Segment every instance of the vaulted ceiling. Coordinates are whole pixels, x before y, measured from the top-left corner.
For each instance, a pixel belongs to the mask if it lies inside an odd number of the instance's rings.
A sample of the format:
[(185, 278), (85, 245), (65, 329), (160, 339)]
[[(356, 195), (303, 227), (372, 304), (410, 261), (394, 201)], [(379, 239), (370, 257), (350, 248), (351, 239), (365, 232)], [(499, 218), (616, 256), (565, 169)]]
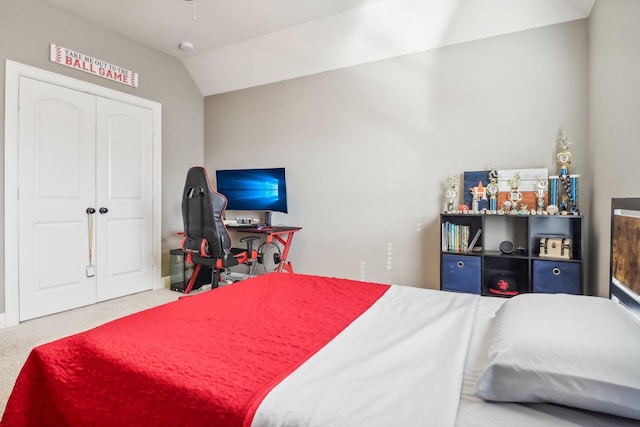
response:
[[(204, 96), (240, 89), (469, 41), (585, 18), (589, 16), (595, 0), (134, 0), (44, 0), (49, 3), (180, 59), (186, 67)], [(179, 47), (184, 41), (192, 44), (194, 48), (184, 50)]]

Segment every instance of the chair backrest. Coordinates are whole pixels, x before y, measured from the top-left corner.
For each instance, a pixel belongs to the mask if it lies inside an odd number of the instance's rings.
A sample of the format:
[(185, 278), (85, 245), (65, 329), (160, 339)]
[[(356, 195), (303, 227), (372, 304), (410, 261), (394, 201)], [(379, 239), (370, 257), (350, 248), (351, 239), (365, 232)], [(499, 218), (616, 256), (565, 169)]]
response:
[(182, 209), (184, 232), (182, 247), (185, 252), (200, 256), (223, 259), (223, 263), (228, 257), (230, 261), (233, 257), (230, 251), (232, 241), (222, 219), (227, 203), (226, 197), (212, 189), (207, 171), (202, 167), (192, 167), (187, 174), (182, 201)]

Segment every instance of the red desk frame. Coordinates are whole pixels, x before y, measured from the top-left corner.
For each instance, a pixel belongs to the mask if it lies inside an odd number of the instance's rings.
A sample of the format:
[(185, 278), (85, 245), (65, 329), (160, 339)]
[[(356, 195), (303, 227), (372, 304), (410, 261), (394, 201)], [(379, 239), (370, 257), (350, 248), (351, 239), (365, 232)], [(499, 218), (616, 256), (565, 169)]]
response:
[(294, 272), (291, 263), (286, 260), (289, 252), (294, 234), (302, 229), (302, 227), (275, 226), (273, 227), (255, 228), (233, 227), (229, 227), (229, 229), (238, 232), (258, 234), (266, 235), (266, 243), (272, 243), (274, 239), (283, 245), (280, 261), (276, 270), (274, 271), (281, 272), (284, 270), (290, 273)]

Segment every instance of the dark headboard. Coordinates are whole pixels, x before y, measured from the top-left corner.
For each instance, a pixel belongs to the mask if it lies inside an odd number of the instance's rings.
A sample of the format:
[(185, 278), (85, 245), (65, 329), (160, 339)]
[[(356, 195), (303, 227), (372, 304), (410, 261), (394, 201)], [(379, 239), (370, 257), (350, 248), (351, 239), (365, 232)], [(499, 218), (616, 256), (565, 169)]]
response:
[(617, 299), (635, 313), (640, 316), (640, 198), (613, 198), (611, 208), (611, 234), (610, 257), (610, 297)]

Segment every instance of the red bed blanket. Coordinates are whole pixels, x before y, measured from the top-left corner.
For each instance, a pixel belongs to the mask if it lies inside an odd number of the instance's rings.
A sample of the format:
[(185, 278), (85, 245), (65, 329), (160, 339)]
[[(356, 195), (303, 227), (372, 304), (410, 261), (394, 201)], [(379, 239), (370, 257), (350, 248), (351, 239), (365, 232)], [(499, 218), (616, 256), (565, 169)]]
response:
[(94, 329), (34, 348), (17, 379), (0, 426), (248, 426), (258, 405), (271, 388), (317, 351), (373, 304), (389, 287), (384, 285), (296, 274), (272, 273), (138, 313), (106, 324)]

